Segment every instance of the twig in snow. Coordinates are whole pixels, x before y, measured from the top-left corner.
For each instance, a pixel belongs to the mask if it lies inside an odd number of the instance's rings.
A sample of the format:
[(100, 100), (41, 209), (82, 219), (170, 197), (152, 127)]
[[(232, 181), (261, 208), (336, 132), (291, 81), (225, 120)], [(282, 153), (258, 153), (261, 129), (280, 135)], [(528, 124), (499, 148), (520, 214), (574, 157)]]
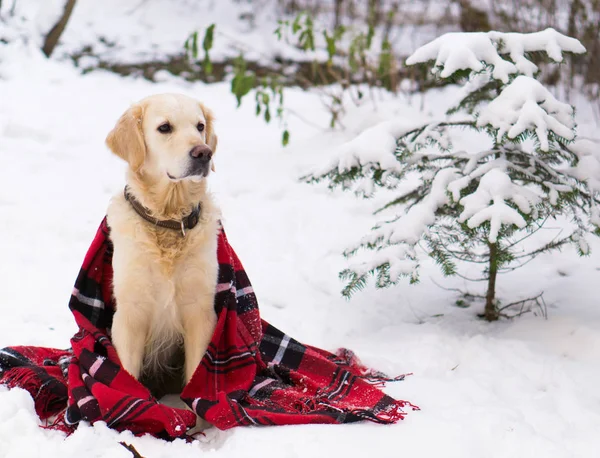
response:
[[(513, 302), (497, 309), (500, 316), (510, 319), (515, 318), (521, 316), (526, 313), (529, 313), (533, 311), (533, 306), (537, 306), (541, 313), (544, 318), (547, 319), (547, 306), (543, 297), (543, 292), (536, 296), (522, 300)], [(520, 306), (519, 310), (516, 314), (510, 315), (505, 313), (501, 313), (502, 311), (516, 306)], [(524, 308), (528, 305), (529, 303), (529, 308)]]
[(136, 458), (144, 458), (135, 448), (133, 445), (127, 444), (124, 442), (119, 442), (122, 446), (132, 453), (133, 457)]
[(431, 276), (430, 279), (435, 285), (444, 290), (452, 292), (456, 292), (460, 294), (461, 296), (466, 297), (479, 298), (483, 299), (487, 296), (482, 295), (474, 294), (466, 292), (457, 288), (453, 288), (445, 287), (436, 282)]

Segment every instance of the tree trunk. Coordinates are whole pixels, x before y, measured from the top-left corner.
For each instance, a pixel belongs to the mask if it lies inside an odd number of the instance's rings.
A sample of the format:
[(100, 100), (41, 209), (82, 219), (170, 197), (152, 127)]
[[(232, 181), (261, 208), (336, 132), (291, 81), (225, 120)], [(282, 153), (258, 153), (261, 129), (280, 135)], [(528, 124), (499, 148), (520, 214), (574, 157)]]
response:
[(495, 301), (495, 294), (496, 280), (498, 268), (497, 258), (498, 252), (498, 248), (496, 243), (489, 243), (489, 260), (488, 283), (488, 287), (486, 297), (486, 301), (484, 313), (484, 316), (487, 321), (494, 321), (498, 320), (499, 316)]
[(344, 0), (335, 0), (335, 7), (334, 18), (335, 16), (334, 23), (334, 30), (340, 26), (341, 25), (341, 21), (342, 7)]
[(65, 6), (63, 14), (57, 23), (54, 25), (45, 38), (44, 43), (42, 50), (47, 57), (50, 57), (62, 34), (65, 28), (70, 17), (76, 2), (76, 0), (67, 0)]
[(286, 2), (286, 13), (288, 13), (293, 14), (297, 12), (299, 8), (298, 7), (296, 0), (290, 0), (292, 1)]
[(399, 10), (399, 2), (397, 1), (392, 4), (390, 9), (387, 14), (385, 22), (384, 33), (384, 41), (389, 41), (389, 37), (393, 26), (394, 26), (394, 20)]
[(482, 31), (486, 32), (492, 29), (490, 25), (488, 15), (486, 11), (477, 8), (471, 4), (471, 0), (459, 0), (460, 12), (460, 18), (459, 23), (460, 27), (463, 32), (478, 32)]
[[(574, 38), (578, 37), (577, 28), (577, 21), (581, 5), (579, 0), (575, 0), (571, 2), (569, 14), (567, 33), (569, 37), (573, 37)], [(566, 89), (569, 93), (567, 95), (567, 99), (570, 100), (570, 90), (574, 85), (576, 59), (569, 53), (568, 57), (570, 64), (569, 72), (570, 74), (569, 82)]]
[(380, 18), (380, 0), (369, 0), (368, 5), (368, 16), (367, 14), (368, 22), (369, 27), (375, 28), (379, 22)]
[(356, 18), (357, 14), (356, 10), (356, 6), (354, 0), (346, 0), (346, 16), (352, 21)]

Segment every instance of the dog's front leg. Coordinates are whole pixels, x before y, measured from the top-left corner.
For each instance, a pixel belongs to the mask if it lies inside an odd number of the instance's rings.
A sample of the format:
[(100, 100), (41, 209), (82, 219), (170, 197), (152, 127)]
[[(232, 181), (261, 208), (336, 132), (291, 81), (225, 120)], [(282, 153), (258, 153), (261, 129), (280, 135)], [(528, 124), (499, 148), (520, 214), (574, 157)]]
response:
[(196, 369), (204, 356), (213, 335), (217, 319), (213, 307), (214, 296), (199, 297), (196, 303), (187, 305), (183, 309), (183, 313), (185, 361), (185, 380), (186, 384), (190, 381)]
[(137, 308), (135, 303), (129, 303), (117, 300), (117, 309), (113, 318), (112, 331), (112, 341), (119, 357), (121, 361), (122, 367), (137, 379), (139, 379), (142, 371), (145, 349), (145, 345), (148, 332), (148, 324), (147, 317), (136, 316), (132, 316), (132, 310)]
[(113, 291), (116, 308), (111, 329), (113, 343), (121, 362), (123, 368), (137, 379), (142, 375), (146, 347), (157, 302), (162, 298), (157, 294), (157, 279), (154, 268), (156, 264), (152, 258), (144, 255), (143, 246), (138, 246), (135, 242), (134, 232), (129, 225), (129, 220), (118, 217), (127, 214), (109, 209), (109, 223), (111, 227), (111, 236), (114, 246), (114, 252), (112, 261), (113, 273)]
[(115, 252), (113, 258), (113, 268), (114, 272), (113, 289), (116, 305), (116, 309), (112, 325), (112, 340), (122, 364), (123, 368), (137, 379), (139, 379), (143, 369), (144, 358), (151, 322), (155, 308), (156, 297), (152, 282), (153, 278), (149, 273), (144, 271), (146, 265), (152, 265), (139, 256), (135, 256), (131, 254), (127, 257), (123, 254), (128, 254), (126, 250), (119, 250), (120, 245), (115, 244)]

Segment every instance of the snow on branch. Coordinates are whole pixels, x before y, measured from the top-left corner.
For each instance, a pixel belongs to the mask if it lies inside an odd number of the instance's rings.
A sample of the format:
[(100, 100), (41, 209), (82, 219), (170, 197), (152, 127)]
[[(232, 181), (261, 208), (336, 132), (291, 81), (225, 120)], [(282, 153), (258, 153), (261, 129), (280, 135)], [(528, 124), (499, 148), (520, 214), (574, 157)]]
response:
[(526, 222), (522, 215), (514, 208), (506, 204), (506, 200), (512, 200), (523, 214), (530, 214), (533, 207), (541, 201), (540, 197), (534, 192), (526, 187), (515, 184), (505, 170), (498, 168), (493, 168), (483, 175), (475, 192), (464, 197), (460, 200), (463, 210), (457, 221), (461, 222), (467, 221), (468, 227), (473, 228), (480, 226), (485, 221), (490, 221), (490, 231), (488, 239), (490, 243), (496, 243), (500, 229), (502, 225), (514, 225), (519, 228), (525, 227)]
[(479, 114), (477, 123), (479, 127), (489, 125), (497, 130), (497, 142), (501, 142), (505, 134), (512, 140), (532, 128), (538, 140), (542, 151), (548, 151), (549, 146), (548, 136), (550, 132), (559, 137), (569, 140), (573, 140), (575, 123), (573, 117), (573, 108), (568, 104), (558, 101), (539, 81), (527, 76), (519, 76), (502, 91), (500, 95), (489, 103)]
[(337, 151), (328, 168), (337, 167), (339, 172), (346, 171), (356, 166), (363, 166), (367, 164), (376, 164), (383, 169), (399, 167), (397, 161), (393, 154), (396, 148), (397, 138), (403, 135), (414, 128), (419, 127), (425, 123), (414, 123), (410, 119), (400, 118), (401, 119), (382, 122), (364, 131), (352, 140), (341, 146)]
[(323, 166), (310, 171), (310, 181), (319, 181), (327, 177), (331, 178), (336, 177), (332, 182), (332, 186), (337, 185), (347, 188), (354, 182), (354, 191), (365, 196), (370, 196), (374, 193), (373, 174), (377, 171), (382, 173), (382, 179), (402, 172), (402, 164), (398, 162), (396, 155), (397, 139), (412, 131), (423, 127), (429, 123), (429, 118), (417, 116), (412, 118), (403, 117), (382, 122), (365, 130), (353, 139), (343, 144), (332, 152), (331, 159)]
[(494, 65), (493, 77), (507, 82), (509, 75), (517, 71), (516, 66), (512, 63), (501, 58), (487, 33), (479, 32), (475, 33), (448, 33), (417, 49), (406, 61), (407, 65), (412, 65), (435, 60), (435, 65), (432, 72), (446, 79), (459, 70), (472, 70), (476, 72), (482, 72), (485, 68), (485, 64)]
[(388, 245), (379, 249), (374, 253), (370, 253), (363, 251), (357, 255), (349, 265), (349, 271), (351, 271), (358, 277), (364, 277), (369, 274), (375, 272), (383, 266), (387, 266), (387, 280), (395, 283), (403, 276), (407, 276), (416, 281), (416, 270), (419, 265), (414, 247), (407, 244), (401, 245)]
[[(586, 52), (585, 48), (577, 39), (561, 34), (552, 28), (548, 28), (543, 31), (525, 34), (517, 33), (505, 33), (493, 31), (488, 32), (492, 40), (497, 43), (501, 54), (509, 54), (511, 58), (515, 63), (520, 72), (528, 74), (525, 69), (529, 68), (531, 62), (524, 58), (525, 53), (544, 51), (553, 61), (559, 63), (563, 61), (562, 52), (569, 52), (577, 54), (582, 54)], [(519, 68), (522, 62), (525, 67), (523, 69)]]
[(436, 174), (432, 182), (429, 192), (420, 203), (413, 205), (406, 213), (395, 225), (386, 225), (381, 228), (375, 230), (370, 234), (361, 240), (361, 245), (374, 244), (380, 239), (387, 243), (392, 244), (407, 243), (411, 245), (415, 245), (429, 226), (435, 222), (435, 214), (439, 208), (449, 203), (449, 198), (447, 190), (449, 184), (461, 177), (459, 169), (449, 167), (441, 170)]
[(407, 65), (436, 61), (431, 73), (438, 74), (443, 78), (448, 78), (458, 71), (463, 70), (470, 70), (476, 72), (481, 72), (488, 66), (492, 66), (492, 77), (505, 83), (509, 81), (511, 74), (523, 74), (531, 77), (538, 71), (537, 66), (526, 57), (526, 53), (537, 52), (545, 52), (549, 58), (556, 62), (563, 62), (562, 52), (570, 52), (578, 54), (584, 53), (585, 49), (579, 41), (549, 28), (540, 32), (524, 34), (518, 33), (487, 32), (463, 33), (448, 33), (417, 49), (406, 61)]

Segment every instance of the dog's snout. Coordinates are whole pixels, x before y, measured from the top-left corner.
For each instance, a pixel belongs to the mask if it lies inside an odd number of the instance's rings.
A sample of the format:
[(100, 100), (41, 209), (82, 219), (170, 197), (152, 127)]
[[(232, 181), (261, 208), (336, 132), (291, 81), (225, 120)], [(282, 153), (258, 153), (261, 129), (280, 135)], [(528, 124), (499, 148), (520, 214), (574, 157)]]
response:
[(206, 145), (197, 145), (192, 148), (189, 153), (192, 158), (205, 162), (209, 162), (212, 157), (212, 150)]

